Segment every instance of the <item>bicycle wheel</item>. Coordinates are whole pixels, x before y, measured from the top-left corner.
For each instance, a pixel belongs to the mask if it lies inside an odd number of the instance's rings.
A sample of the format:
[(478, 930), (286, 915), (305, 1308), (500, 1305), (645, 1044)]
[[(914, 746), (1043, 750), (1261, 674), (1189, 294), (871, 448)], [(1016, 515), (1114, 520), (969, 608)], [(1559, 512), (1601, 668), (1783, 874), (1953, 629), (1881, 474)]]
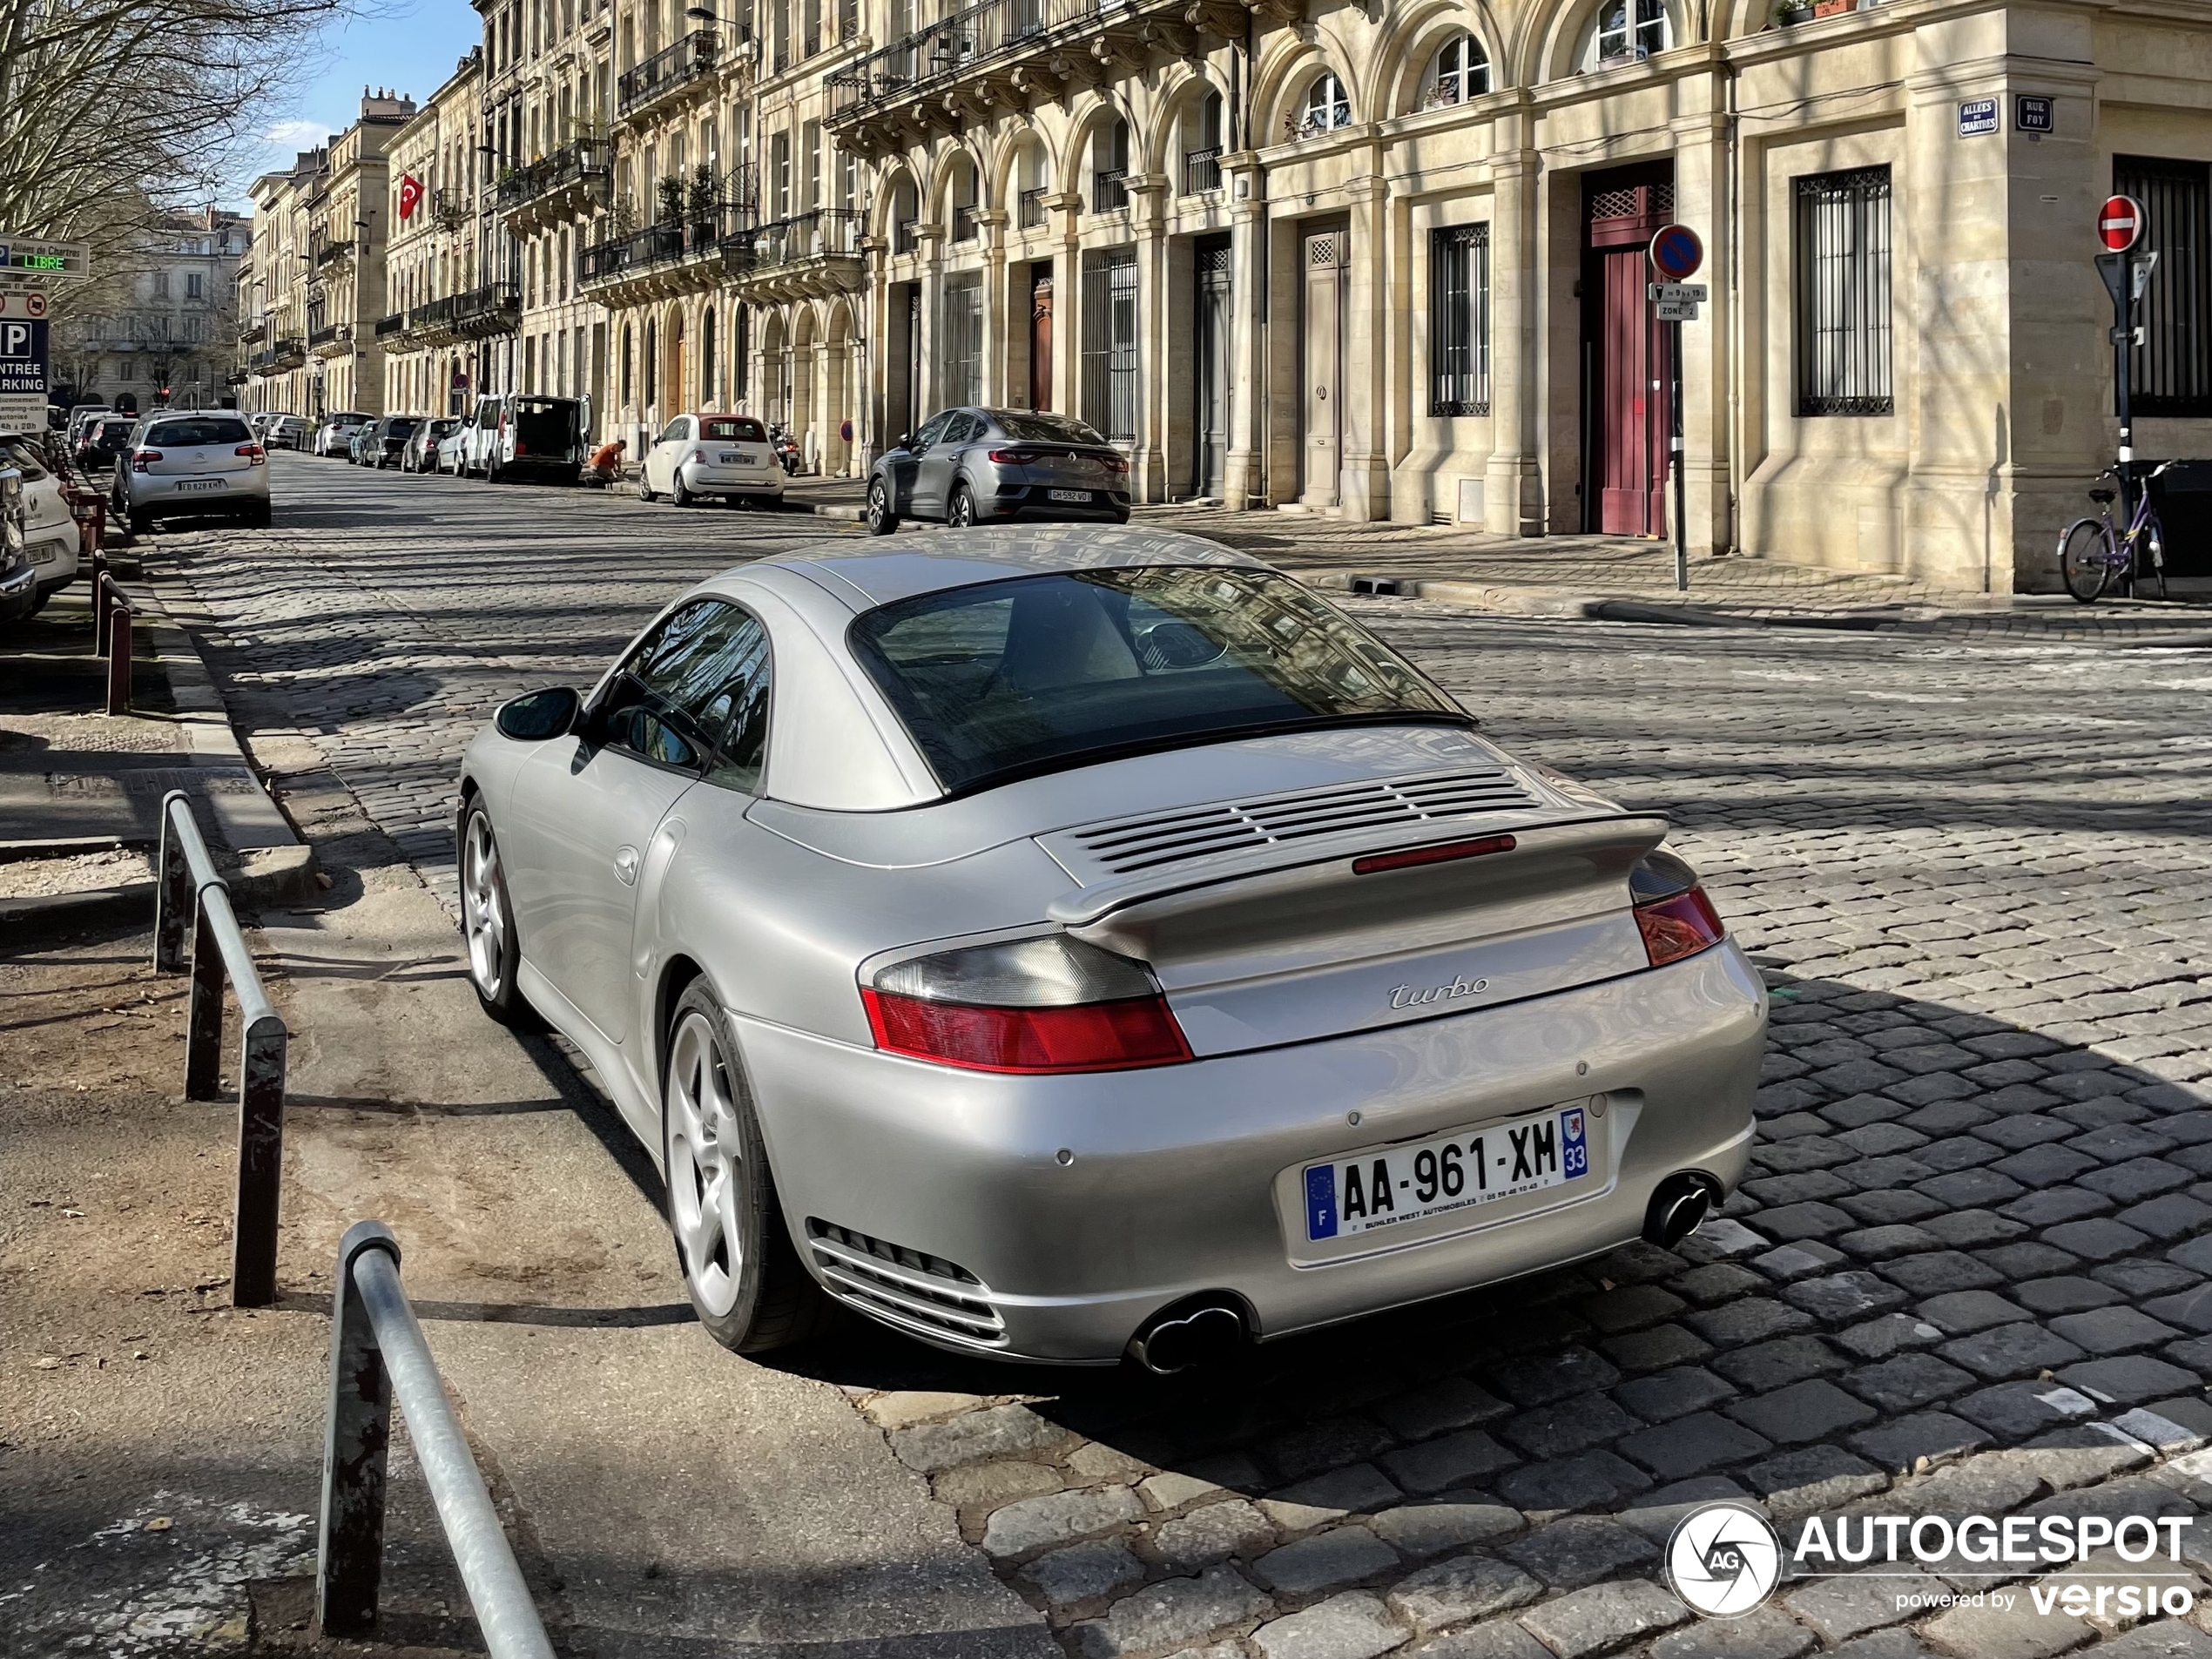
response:
[(2161, 528), (2155, 517), (2147, 522), (2144, 533), (2147, 554), (2151, 570), (2155, 577), (2159, 598), (2163, 601), (2168, 597), (2163, 559)]
[(2077, 602), (2091, 604), (2102, 593), (2112, 572), (2113, 560), (2109, 532), (2102, 520), (2087, 517), (2069, 526), (2061, 541), (2060, 550), (2060, 575), (2067, 590)]

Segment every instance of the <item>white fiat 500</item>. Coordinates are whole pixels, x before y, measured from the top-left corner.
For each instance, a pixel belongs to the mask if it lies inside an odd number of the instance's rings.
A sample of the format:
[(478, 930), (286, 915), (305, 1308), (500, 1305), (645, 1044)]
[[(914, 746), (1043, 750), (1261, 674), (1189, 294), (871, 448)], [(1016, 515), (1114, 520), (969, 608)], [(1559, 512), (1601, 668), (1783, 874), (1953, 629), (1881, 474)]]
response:
[(1635, 1238), (1676, 1244), (1741, 1177), (1750, 1150), (1767, 1008), (1764, 985), (1651, 812), (1631, 810), (1492, 745), (1467, 711), (1392, 647), (1282, 572), (1197, 538), (1123, 528), (955, 531), (914, 552), (834, 544), (729, 570), (671, 604), (591, 689), (537, 691), (507, 704), (466, 752), (457, 830), (471, 978), (495, 1017), (549, 1020), (583, 1050), (666, 1175), (669, 1224), (702, 1323), (733, 1348), (765, 1348), (806, 1332), (825, 1297), (945, 1347), (1040, 1360), (1179, 1367), (1210, 1349), (1307, 1329), (1606, 1252)]
[(765, 426), (752, 416), (698, 414), (676, 416), (643, 459), (640, 490), (645, 500), (664, 497), (680, 507), (702, 498), (779, 502), (784, 491), (784, 475)]

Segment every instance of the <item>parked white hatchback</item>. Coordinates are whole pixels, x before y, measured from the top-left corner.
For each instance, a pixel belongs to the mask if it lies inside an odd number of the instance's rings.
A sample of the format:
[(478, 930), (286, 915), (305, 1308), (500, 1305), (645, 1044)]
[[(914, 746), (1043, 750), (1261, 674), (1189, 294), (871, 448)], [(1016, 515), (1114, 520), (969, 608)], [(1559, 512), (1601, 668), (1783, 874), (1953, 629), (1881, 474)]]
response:
[(219, 516), (249, 526), (266, 527), (272, 522), (266, 455), (241, 417), (224, 411), (152, 415), (140, 426), (126, 466), (118, 462), (115, 471), (114, 509), (134, 535), (146, 534), (160, 520)]
[(679, 508), (704, 496), (780, 502), (785, 479), (765, 428), (757, 418), (745, 415), (696, 414), (676, 416), (643, 458), (640, 492), (648, 502), (664, 495)]
[(36, 594), (30, 609), (34, 615), (55, 592), (74, 582), (79, 574), (80, 533), (58, 479), (46, 463), (46, 454), (35, 440), (15, 435), (0, 435), (0, 467), (13, 467), (22, 473), (24, 516), (22, 538), (36, 577)]

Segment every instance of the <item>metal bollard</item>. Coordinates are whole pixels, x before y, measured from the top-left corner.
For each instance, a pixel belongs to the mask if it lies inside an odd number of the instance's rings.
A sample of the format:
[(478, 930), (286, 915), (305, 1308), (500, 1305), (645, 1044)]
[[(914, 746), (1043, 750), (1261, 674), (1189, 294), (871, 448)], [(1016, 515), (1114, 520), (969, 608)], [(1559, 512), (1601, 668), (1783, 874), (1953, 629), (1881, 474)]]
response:
[[(132, 610), (118, 590), (111, 601), (106, 638), (108, 664), (105, 713), (111, 717), (130, 714), (133, 657)], [(106, 587), (114, 591), (112, 577), (107, 579)]]
[(374, 1629), (380, 1588), (390, 1423), (390, 1381), (355, 1280), (354, 1263), (365, 1251), (381, 1251), (396, 1266), (401, 1256), (397, 1240), (381, 1222), (362, 1221), (348, 1228), (341, 1243), (335, 1291), (318, 1554), (316, 1629), (324, 1635), (354, 1635)]
[(96, 550), (91, 560), (91, 588), (94, 603), (93, 617), (95, 655), (105, 658), (108, 650), (108, 617), (111, 597), (109, 588), (110, 578), (104, 556)]

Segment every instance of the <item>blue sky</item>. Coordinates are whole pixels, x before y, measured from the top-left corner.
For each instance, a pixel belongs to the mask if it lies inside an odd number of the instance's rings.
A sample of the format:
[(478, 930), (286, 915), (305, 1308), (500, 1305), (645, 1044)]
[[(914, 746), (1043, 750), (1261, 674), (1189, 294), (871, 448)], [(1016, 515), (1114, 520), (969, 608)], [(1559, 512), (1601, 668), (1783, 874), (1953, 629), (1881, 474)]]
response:
[(303, 57), (301, 81), (290, 98), (271, 110), (261, 143), (241, 159), (228, 205), (242, 209), (251, 206), (245, 190), (260, 174), (289, 165), (295, 152), (322, 143), (356, 118), (362, 86), (386, 87), (422, 101), (452, 73), (457, 59), (481, 39), (481, 18), (465, 0), (390, 0), (371, 8), (374, 17), (334, 25)]

